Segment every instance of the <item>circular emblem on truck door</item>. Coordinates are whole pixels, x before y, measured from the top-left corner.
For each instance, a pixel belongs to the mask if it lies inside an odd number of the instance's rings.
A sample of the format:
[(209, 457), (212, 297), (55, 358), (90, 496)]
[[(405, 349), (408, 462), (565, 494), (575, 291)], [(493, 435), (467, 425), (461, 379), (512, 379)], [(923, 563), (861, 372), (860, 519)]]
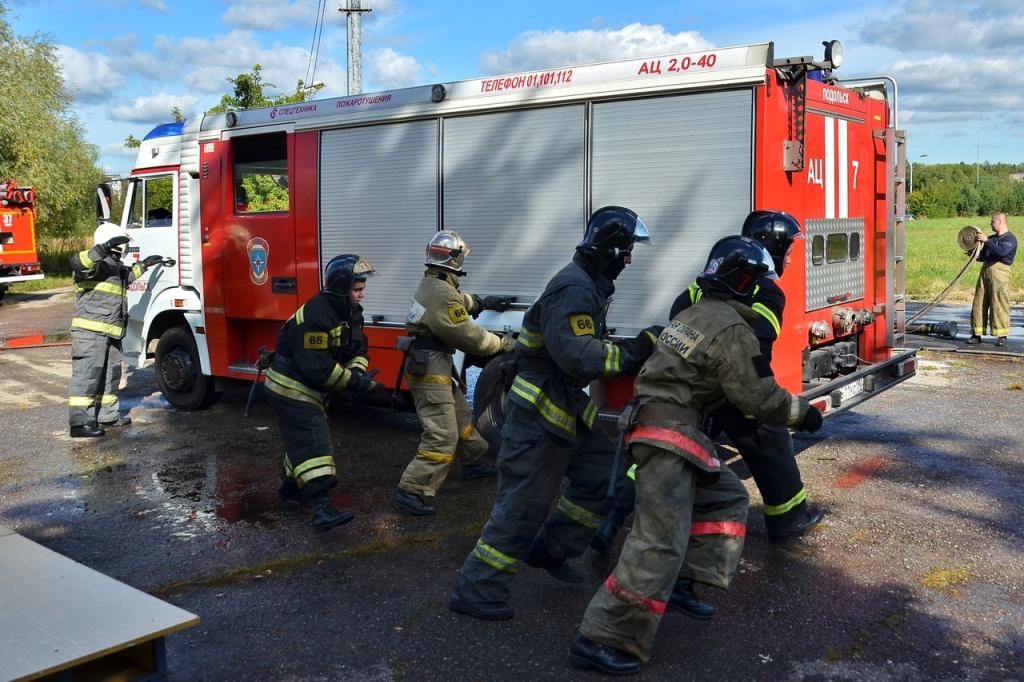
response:
[(267, 266), (268, 262), (269, 248), (268, 244), (264, 239), (256, 237), (250, 240), (247, 245), (247, 251), (250, 267), (250, 277), (253, 283), (257, 285), (262, 285), (266, 283), (268, 279), (268, 271)]

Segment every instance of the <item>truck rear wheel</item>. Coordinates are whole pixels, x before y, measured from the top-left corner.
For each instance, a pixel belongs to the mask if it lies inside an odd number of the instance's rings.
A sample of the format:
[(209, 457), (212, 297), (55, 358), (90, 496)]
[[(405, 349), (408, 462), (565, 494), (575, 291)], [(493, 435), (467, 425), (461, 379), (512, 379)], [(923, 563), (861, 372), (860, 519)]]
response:
[(155, 366), (158, 384), (167, 401), (176, 408), (190, 411), (204, 409), (214, 404), (220, 397), (221, 393), (215, 390), (213, 378), (202, 373), (196, 342), (189, 329), (185, 327), (180, 326), (170, 328), (162, 334), (156, 347)]

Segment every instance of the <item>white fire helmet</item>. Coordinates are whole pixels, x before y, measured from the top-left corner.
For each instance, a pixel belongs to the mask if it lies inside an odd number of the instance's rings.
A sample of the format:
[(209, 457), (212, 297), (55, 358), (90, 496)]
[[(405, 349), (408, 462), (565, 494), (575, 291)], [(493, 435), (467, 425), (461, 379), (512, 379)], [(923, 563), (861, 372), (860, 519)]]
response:
[[(131, 241), (131, 235), (123, 228), (118, 225), (104, 221), (96, 229), (93, 236), (94, 242), (96, 245), (104, 244), (114, 238), (119, 237), (123, 237)], [(118, 255), (123, 255), (127, 247), (127, 243), (119, 246), (115, 249)]]

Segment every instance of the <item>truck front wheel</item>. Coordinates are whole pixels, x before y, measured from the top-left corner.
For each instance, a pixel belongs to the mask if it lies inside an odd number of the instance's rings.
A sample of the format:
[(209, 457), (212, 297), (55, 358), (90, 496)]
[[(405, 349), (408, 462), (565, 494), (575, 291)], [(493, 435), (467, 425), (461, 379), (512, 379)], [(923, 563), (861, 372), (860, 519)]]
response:
[(167, 401), (176, 408), (192, 411), (208, 408), (220, 398), (221, 393), (215, 390), (213, 378), (202, 373), (196, 342), (189, 329), (185, 327), (180, 326), (170, 328), (162, 334), (157, 345), (155, 355), (155, 369), (159, 386)]

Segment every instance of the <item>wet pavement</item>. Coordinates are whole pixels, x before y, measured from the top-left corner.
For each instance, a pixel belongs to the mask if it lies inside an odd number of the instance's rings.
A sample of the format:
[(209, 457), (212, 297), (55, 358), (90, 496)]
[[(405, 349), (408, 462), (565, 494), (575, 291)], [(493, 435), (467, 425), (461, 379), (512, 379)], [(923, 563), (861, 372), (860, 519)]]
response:
[[(301, 510), (281, 508), (275, 495), (281, 443), (267, 403), (258, 400), (251, 419), (241, 417), (246, 391), (230, 391), (210, 410), (185, 414), (169, 407), (156, 390), (152, 369), (129, 371), (121, 397), (135, 422), (100, 439), (73, 440), (67, 437), (68, 348), (46, 347), (0, 350), (0, 523), (56, 551), (201, 616), (201, 626), (168, 637), (170, 680), (401, 680), (595, 679), (568, 666), (566, 651), (588, 601), (614, 564), (589, 552), (581, 562), (588, 580), (578, 587), (555, 582), (540, 570), (524, 569), (514, 584), (515, 620), (488, 624), (446, 610), (452, 580), (491, 509), (494, 481), (447, 482), (438, 499), (439, 516), (419, 520), (394, 513), (386, 500), (418, 442), (415, 416), (362, 406), (332, 405), (331, 421), (341, 480), (334, 499), (358, 513), (352, 524), (316, 534)], [(751, 523), (740, 572), (730, 592), (704, 591), (720, 611), (710, 624), (667, 615), (642, 679), (1003, 680), (1024, 678), (1024, 523), (1020, 514), (1024, 485), (1024, 365), (1016, 358), (924, 353), (917, 377), (826, 424), (819, 434), (797, 437), (803, 476), (811, 498), (830, 512), (822, 526), (789, 547), (769, 546), (760, 517), (760, 498), (751, 481)], [(9, 324), (7, 305), (0, 309), (0, 325)]]

